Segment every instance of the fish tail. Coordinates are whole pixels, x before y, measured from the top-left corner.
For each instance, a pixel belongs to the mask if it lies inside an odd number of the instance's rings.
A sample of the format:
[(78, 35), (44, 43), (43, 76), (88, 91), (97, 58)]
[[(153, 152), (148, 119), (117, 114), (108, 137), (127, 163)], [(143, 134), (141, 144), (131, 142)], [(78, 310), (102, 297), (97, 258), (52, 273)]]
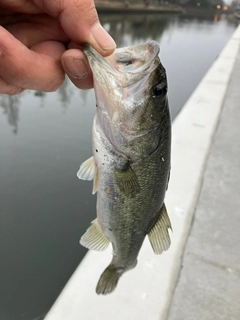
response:
[(121, 271), (116, 267), (112, 264), (110, 264), (105, 270), (102, 274), (98, 282), (96, 289), (96, 293), (105, 295), (111, 293), (116, 287), (119, 279), (123, 272), (124, 271)]

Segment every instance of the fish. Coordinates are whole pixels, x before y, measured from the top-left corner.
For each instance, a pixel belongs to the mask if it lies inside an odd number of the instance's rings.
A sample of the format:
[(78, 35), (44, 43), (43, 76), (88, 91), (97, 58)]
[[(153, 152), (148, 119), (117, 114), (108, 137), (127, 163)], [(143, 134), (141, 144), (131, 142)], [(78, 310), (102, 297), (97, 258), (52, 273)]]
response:
[(105, 250), (111, 242), (112, 246), (112, 261), (101, 275), (96, 288), (96, 293), (105, 295), (110, 293), (116, 288), (119, 278), (127, 271), (134, 268), (137, 264), (137, 258), (144, 240), (147, 234), (154, 253), (159, 254), (169, 249), (171, 242), (169, 232), (171, 225), (164, 201), (170, 175), (171, 141), (171, 119), (167, 96), (167, 81), (166, 72), (159, 59), (159, 44), (153, 40), (143, 44), (116, 49), (111, 56), (104, 58), (89, 44), (84, 45), (84, 52), (87, 57), (93, 74), (94, 88), (96, 99), (96, 114), (94, 118), (92, 130), (92, 146), (93, 156), (82, 163), (77, 174), (79, 179), (88, 180), (93, 180), (93, 194), (97, 193), (97, 199), (96, 210), (97, 216), (80, 240), (80, 244), (88, 249), (100, 251)]

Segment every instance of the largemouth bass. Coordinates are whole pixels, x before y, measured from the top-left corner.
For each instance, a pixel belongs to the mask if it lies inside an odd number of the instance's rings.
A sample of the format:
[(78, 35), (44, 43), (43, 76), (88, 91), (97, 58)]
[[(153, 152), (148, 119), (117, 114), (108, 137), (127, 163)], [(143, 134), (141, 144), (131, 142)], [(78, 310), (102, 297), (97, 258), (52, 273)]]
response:
[(79, 242), (87, 248), (95, 250), (105, 250), (111, 241), (113, 249), (112, 261), (101, 276), (96, 288), (97, 294), (108, 294), (114, 290), (121, 275), (128, 270), (134, 268), (137, 263), (137, 257), (146, 235), (148, 235), (152, 247), (155, 254), (160, 254), (170, 247), (170, 239), (168, 231), (171, 225), (164, 202), (165, 193), (168, 185), (170, 170), (171, 122), (167, 97), (167, 82), (165, 70), (160, 62), (158, 55), (159, 47), (156, 42), (151, 41), (145, 44), (118, 49), (108, 58), (103, 58), (89, 45), (85, 45), (84, 50), (93, 73), (97, 106), (93, 126), (93, 156), (82, 164), (78, 173), (78, 178), (85, 180), (93, 180), (93, 193), (97, 193), (97, 216)]

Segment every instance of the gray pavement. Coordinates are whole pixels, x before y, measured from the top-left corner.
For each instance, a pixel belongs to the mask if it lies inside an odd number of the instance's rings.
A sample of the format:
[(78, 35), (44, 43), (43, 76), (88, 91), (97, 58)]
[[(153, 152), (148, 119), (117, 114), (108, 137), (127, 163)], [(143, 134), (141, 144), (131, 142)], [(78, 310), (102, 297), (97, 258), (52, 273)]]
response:
[(240, 314), (240, 49), (238, 54), (228, 87), (219, 121), (207, 162), (201, 190), (196, 208), (192, 226), (186, 246), (181, 270), (169, 314), (168, 320), (240, 320)]

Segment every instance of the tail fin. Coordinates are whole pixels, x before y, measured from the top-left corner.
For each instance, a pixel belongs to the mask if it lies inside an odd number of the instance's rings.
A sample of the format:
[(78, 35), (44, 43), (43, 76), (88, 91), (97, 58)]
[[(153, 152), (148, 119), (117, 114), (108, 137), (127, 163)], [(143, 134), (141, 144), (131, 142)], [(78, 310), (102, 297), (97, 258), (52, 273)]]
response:
[(102, 274), (98, 282), (96, 289), (96, 293), (105, 295), (111, 293), (116, 287), (119, 279), (122, 274), (123, 273), (112, 264), (110, 264), (105, 270)]

